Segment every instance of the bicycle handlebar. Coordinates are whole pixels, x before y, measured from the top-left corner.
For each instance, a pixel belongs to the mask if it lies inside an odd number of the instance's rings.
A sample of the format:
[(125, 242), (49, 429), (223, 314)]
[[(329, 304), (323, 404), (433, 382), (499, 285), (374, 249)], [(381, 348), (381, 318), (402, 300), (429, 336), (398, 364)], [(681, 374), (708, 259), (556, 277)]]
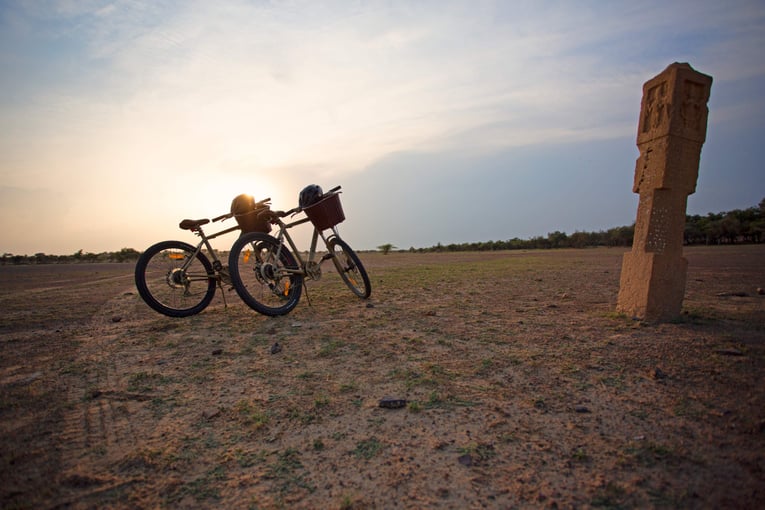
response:
[(233, 217), (235, 215), (232, 213), (229, 213), (213, 218), (212, 221), (215, 222)]
[[(258, 218), (263, 218), (270, 217), (269, 219), (274, 217), (281, 218), (299, 213), (304, 209), (299, 206), (286, 211), (276, 211), (268, 209), (263, 211), (258, 214)], [(324, 195), (335, 193), (342, 189), (340, 184), (324, 193)], [(262, 201), (258, 202), (257, 205), (265, 205), (266, 202), (270, 202), (271, 198), (267, 198)], [(216, 219), (212, 220), (216, 222)], [(232, 215), (228, 215), (229, 217)]]

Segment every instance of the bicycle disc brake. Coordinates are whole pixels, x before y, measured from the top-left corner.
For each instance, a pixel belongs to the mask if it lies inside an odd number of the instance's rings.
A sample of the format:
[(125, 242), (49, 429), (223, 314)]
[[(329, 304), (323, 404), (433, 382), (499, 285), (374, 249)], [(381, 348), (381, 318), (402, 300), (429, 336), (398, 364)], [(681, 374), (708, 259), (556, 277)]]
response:
[(267, 285), (273, 294), (282, 300), (287, 300), (289, 297), (290, 283), (290, 278), (283, 278), (279, 273), (279, 269), (276, 265), (269, 263), (262, 263), (258, 265), (256, 272), (256, 276), (258, 280)]
[(180, 268), (175, 268), (167, 273), (166, 280), (168, 285), (172, 288), (188, 288), (188, 279), (185, 274), (184, 270)]

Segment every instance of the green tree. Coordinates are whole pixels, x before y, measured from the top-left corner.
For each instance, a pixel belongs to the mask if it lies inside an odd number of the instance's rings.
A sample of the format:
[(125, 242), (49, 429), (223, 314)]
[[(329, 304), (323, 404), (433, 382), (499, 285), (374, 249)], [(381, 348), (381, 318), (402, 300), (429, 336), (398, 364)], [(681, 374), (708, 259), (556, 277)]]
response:
[(392, 244), (389, 243), (378, 246), (377, 249), (379, 250), (385, 255), (387, 255), (391, 250), (396, 249), (398, 248)]

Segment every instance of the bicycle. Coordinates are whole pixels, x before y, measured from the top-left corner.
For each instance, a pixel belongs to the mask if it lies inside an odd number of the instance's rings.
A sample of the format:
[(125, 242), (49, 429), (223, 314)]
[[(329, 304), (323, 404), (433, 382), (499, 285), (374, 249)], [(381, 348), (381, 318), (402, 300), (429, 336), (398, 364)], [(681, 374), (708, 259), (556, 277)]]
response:
[[(304, 279), (318, 280), (322, 277), (321, 263), (331, 259), (340, 277), (354, 294), (363, 300), (371, 295), (371, 285), (367, 272), (357, 255), (340, 236), (337, 227), (345, 218), (339, 198), (341, 186), (337, 186), (323, 195), (319, 201), (308, 206), (301, 205), (288, 211), (263, 210), (259, 215), (278, 228), (275, 236), (257, 232), (244, 234), (233, 244), (229, 257), (229, 269), (234, 287), (242, 300), (255, 310), (267, 316), (287, 315), (297, 305), (302, 294)], [(310, 221), (314, 227), (307, 259), (303, 260), (288, 230)], [(296, 215), (303, 211), (307, 217), (286, 224), (282, 218)], [(317, 260), (317, 246), (320, 237), (328, 251)]]
[[(258, 221), (252, 221), (259, 212), (269, 208), (270, 197), (257, 203), (247, 195), (239, 195), (232, 204), (232, 212), (209, 219), (201, 219), (197, 220), (185, 219), (180, 222), (179, 229), (190, 231), (202, 239), (196, 246), (180, 241), (172, 240), (160, 242), (149, 247), (138, 259), (135, 270), (135, 282), (140, 296), (155, 311), (171, 317), (186, 317), (199, 313), (209, 305), (215, 294), (217, 286), (223, 292), (223, 284), (233, 287), (232, 279), (228, 270), (219, 259), (209, 240), (240, 229), (258, 228)], [(202, 227), (208, 223), (225, 220), (236, 216), (238, 225), (210, 235), (206, 234)], [(244, 213), (234, 212), (234, 205), (241, 196), (251, 200), (252, 204), (247, 205), (253, 209)], [(210, 258), (202, 252), (204, 248)]]

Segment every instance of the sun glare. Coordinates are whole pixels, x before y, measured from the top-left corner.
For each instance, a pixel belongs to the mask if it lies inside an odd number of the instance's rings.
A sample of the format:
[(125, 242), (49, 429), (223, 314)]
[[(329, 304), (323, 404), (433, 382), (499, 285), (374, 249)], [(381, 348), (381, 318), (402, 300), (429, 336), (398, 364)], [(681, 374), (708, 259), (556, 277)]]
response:
[(284, 208), (286, 203), (290, 203), (287, 199), (288, 194), (282, 185), (273, 179), (256, 176), (251, 179), (233, 178), (225, 178), (211, 184), (205, 189), (204, 194), (211, 210), (219, 211), (210, 214), (222, 214), (229, 212), (232, 200), (240, 194), (248, 194), (253, 196), (257, 202), (270, 197), (275, 208)]

